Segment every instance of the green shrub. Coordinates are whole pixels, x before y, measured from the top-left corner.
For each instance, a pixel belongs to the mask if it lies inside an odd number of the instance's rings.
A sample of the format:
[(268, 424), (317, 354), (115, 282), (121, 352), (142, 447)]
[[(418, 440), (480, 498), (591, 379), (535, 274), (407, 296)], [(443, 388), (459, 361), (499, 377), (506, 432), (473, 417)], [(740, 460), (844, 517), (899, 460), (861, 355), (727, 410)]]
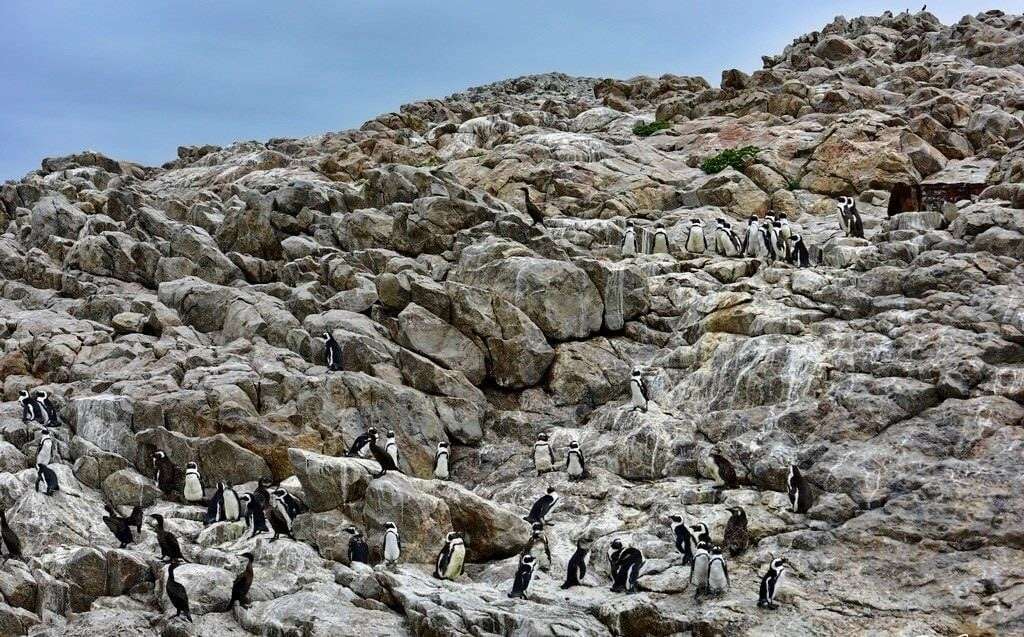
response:
[(646, 124), (642, 123), (638, 123), (633, 129), (634, 134), (641, 137), (647, 137), (661, 130), (667, 129), (671, 126), (668, 122), (660, 121), (655, 121)]
[(754, 146), (746, 146), (739, 148), (725, 150), (718, 154), (703, 161), (700, 166), (703, 171), (708, 174), (714, 174), (720, 172), (729, 166), (737, 170), (741, 170), (747, 162), (747, 158), (754, 158), (761, 149)]

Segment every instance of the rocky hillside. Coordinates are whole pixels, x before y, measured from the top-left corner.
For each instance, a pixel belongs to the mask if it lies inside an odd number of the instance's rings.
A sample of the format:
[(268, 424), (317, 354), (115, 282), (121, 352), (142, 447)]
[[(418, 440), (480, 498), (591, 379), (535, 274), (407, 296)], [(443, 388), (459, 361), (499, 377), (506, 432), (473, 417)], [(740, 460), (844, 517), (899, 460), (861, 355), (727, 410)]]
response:
[[(754, 73), (725, 70), (719, 89), (687, 76), (600, 80), (552, 74), (514, 79), (403, 107), (352, 130), (307, 138), (180, 148), (177, 159), (156, 169), (90, 153), (43, 160), (41, 169), (0, 189), (0, 382), (0, 501), (24, 555), (0, 565), (0, 634), (277, 636), (462, 635), (1007, 635), (1024, 633), (1024, 120), (1024, 18), (992, 10), (946, 27), (927, 13), (841, 19), (798, 39)], [(243, 521), (204, 525), (204, 510), (158, 488), (151, 454), (161, 449), (179, 469), (196, 461), (209, 490), (221, 480), (249, 493), (263, 476), (302, 498), (311, 509), (294, 520), (295, 541), (250, 535)], [(811, 248), (813, 267), (688, 252), (682, 243), (691, 220), (744, 219), (784, 212)], [(734, 506), (747, 514), (751, 547), (728, 561), (731, 590), (697, 602), (674, 544), (669, 515), (706, 523), (716, 544)], [(173, 618), (154, 528), (147, 522), (124, 550), (102, 520), (106, 503), (125, 516), (134, 505), (164, 516), (188, 560), (174, 574), (190, 596), (194, 624)], [(546, 528), (553, 565), (537, 571), (528, 600), (507, 598), (530, 526), (521, 518), (550, 485), (562, 496)], [(61, 490), (48, 496), (33, 489), (42, 426), (22, 419), (19, 391), (47, 391), (64, 424), (51, 428), (62, 458), (51, 462)], [(978, 185), (979, 198), (887, 217), (888, 188), (900, 181)], [(377, 463), (343, 457), (355, 438), (369, 427), (396, 431), (403, 473), (376, 478)], [(399, 526), (404, 554), (395, 568), (349, 564), (349, 524), (365, 532), (376, 565), (386, 522)], [(647, 559), (635, 594), (611, 593), (607, 549), (614, 538), (642, 550)], [(433, 579), (433, 562), (450, 530), (465, 534), (469, 564), (456, 582)], [(621, 255), (627, 218), (645, 235), (661, 222), (670, 238), (669, 254)], [(773, 556), (793, 563), (772, 610), (758, 608), (758, 585)], [(248, 550), (255, 555), (251, 605), (222, 613)], [(815, 498), (808, 513), (793, 513), (785, 488), (790, 464), (801, 467)], [(835, 206), (837, 196), (856, 197), (867, 238), (843, 238)], [(578, 538), (593, 543), (584, 587), (560, 589)], [(710, 175), (699, 165), (725, 149), (759, 148), (747, 162)], [(533, 441), (549, 433), (558, 470), (538, 476), (533, 466)], [(715, 451), (735, 465), (738, 485), (716, 490), (708, 458)], [(647, 413), (631, 408), (628, 382), (633, 367), (641, 368), (651, 399)], [(586, 455), (588, 478), (569, 482), (563, 460), (573, 438)], [(451, 481), (432, 479), (435, 447), (451, 442)], [(321, 336), (329, 331), (341, 346), (342, 370), (328, 372)], [(531, 226), (522, 188), (546, 219)]]

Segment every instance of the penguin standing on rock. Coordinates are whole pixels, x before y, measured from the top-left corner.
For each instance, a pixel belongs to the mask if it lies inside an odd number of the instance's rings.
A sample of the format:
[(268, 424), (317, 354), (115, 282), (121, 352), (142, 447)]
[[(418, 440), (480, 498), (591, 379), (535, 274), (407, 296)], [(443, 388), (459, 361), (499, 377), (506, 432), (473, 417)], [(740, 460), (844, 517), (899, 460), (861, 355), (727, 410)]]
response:
[(133, 507), (131, 512), (126, 519), (129, 525), (135, 527), (136, 531), (136, 534), (141, 534), (143, 521), (144, 521), (142, 506), (137, 505)]
[(696, 586), (694, 597), (696, 600), (707, 591), (709, 574), (710, 556), (710, 545), (706, 542), (701, 542), (697, 544), (690, 570), (689, 583)]
[(190, 613), (189, 604), (189, 600), (186, 589), (181, 583), (176, 581), (174, 577), (174, 570), (179, 566), (179, 562), (175, 561), (169, 565), (167, 579), (165, 586), (165, 591), (173, 606), (176, 608), (177, 612), (171, 619), (184, 615), (185, 619), (190, 623), (194, 622)]
[(38, 493), (41, 483), (45, 488), (44, 495), (50, 496), (55, 492), (60, 492), (59, 483), (56, 473), (45, 464), (37, 464), (37, 479), (35, 485), (35, 489)]
[(862, 219), (856, 207), (856, 200), (852, 197), (840, 197), (837, 206), (840, 217), (840, 222), (846, 235), (853, 238), (864, 238), (864, 231)]
[(513, 586), (512, 590), (508, 593), (508, 598), (517, 598), (526, 599), (529, 594), (529, 589), (533, 579), (534, 570), (536, 566), (536, 561), (530, 554), (521, 556), (518, 568), (514, 578)]
[(800, 234), (794, 234), (790, 239), (789, 262), (802, 268), (810, 266), (809, 252)]
[(173, 562), (178, 561), (186, 561), (183, 555), (177, 539), (174, 534), (165, 529), (164, 517), (159, 514), (153, 514), (149, 516), (154, 520), (158, 543), (161, 553), (160, 560)]
[(622, 592), (633, 593), (637, 592), (636, 584), (640, 573), (645, 563), (645, 559), (642, 552), (634, 547), (624, 547), (622, 540), (617, 539), (612, 542), (609, 551), (609, 558), (612, 568), (613, 582), (611, 592)]
[(559, 501), (559, 497), (554, 486), (547, 488), (546, 493), (535, 501), (528, 515), (524, 519), (532, 524), (539, 524), (544, 525), (546, 517), (550, 514)]
[(274, 534), (270, 541), (271, 542), (277, 541), (282, 534), (294, 541), (296, 540), (291, 531), (292, 520), (288, 512), (287, 506), (283, 497), (276, 495), (273, 499), (271, 506), (269, 518), (271, 528)]
[(436, 479), (447, 480), (450, 478), (450, 451), (448, 442), (443, 441), (438, 443), (434, 461), (433, 474)]
[(708, 246), (706, 238), (704, 235), (703, 227), (699, 219), (693, 218), (687, 231), (684, 245), (687, 252), (697, 254), (702, 254), (706, 251)]
[(370, 454), (370, 444), (377, 434), (376, 428), (372, 427), (365, 432), (356, 437), (347, 453), (348, 457), (368, 457)]
[(760, 239), (760, 225), (757, 216), (750, 216), (748, 220), (748, 224), (743, 236), (743, 243), (741, 249), (741, 253), (745, 256), (752, 257), (759, 256), (757, 252), (757, 244)]
[(36, 402), (40, 405), (46, 416), (47, 426), (60, 426), (62, 422), (55, 408), (46, 391), (40, 390), (37, 394)]
[(399, 561), (401, 554), (401, 542), (397, 525), (392, 522), (386, 523), (382, 549), (382, 553), (385, 564), (392, 568)]
[(177, 491), (177, 469), (163, 450), (157, 450), (152, 454), (151, 458), (155, 468), (155, 478), (159, 488), (165, 495), (169, 495)]
[(7, 552), (4, 561), (8, 559), (15, 559), (21, 561), (25, 561), (22, 552), (22, 545), (20, 539), (14, 531), (9, 525), (6, 516), (6, 511), (0, 509), (0, 539)]
[(533, 456), (534, 465), (538, 475), (551, 471), (554, 467), (555, 460), (553, 451), (550, 445), (548, 434), (541, 432), (537, 437), (537, 441), (534, 443)]
[(188, 462), (186, 467), (183, 484), (183, 498), (186, 504), (195, 504), (202, 503), (205, 499), (205, 491), (200, 473), (196, 462)]
[(339, 344), (330, 332), (324, 332), (322, 336), (325, 344), (325, 348), (326, 364), (329, 371), (342, 371), (342, 351)]
[(560, 588), (567, 589), (582, 584), (582, 581), (586, 574), (587, 566), (587, 559), (590, 551), (591, 545), (589, 541), (581, 538), (576, 542), (576, 549), (569, 561), (566, 570), (567, 571), (566, 580)]
[(306, 504), (300, 499), (283, 488), (279, 487), (272, 492), (273, 497), (280, 498), (284, 505), (287, 514), (292, 522), (299, 515), (309, 510)]
[(243, 507), (246, 523), (248, 527), (252, 529), (252, 533), (250, 537), (255, 537), (256, 535), (268, 532), (264, 510), (260, 500), (256, 498), (250, 493), (245, 493), (239, 497), (240, 506)]
[(204, 518), (204, 525), (208, 525), (223, 520), (223, 508), (224, 486), (224, 482), (218, 482), (217, 487), (207, 504), (207, 509)]
[(573, 481), (582, 479), (586, 476), (585, 461), (578, 440), (572, 440), (567, 452), (566, 463), (566, 469), (569, 479)]
[(546, 536), (543, 531), (544, 527), (539, 523), (532, 524), (532, 532), (531, 537), (522, 551), (520, 555), (529, 555), (533, 557), (536, 565), (540, 567), (542, 571), (549, 571), (551, 564), (551, 554), (549, 544)]
[(736, 506), (728, 509), (731, 515), (725, 526), (723, 543), (725, 547), (733, 557), (740, 555), (748, 548), (749, 544), (748, 526), (746, 513), (742, 507)]
[(60, 462), (59, 450), (56, 441), (49, 430), (44, 428), (42, 434), (39, 445), (36, 458), (36, 465), (41, 464), (48, 465)]
[(394, 430), (389, 430), (387, 434), (384, 450), (392, 458), (393, 462), (396, 467), (399, 465), (399, 451)]
[(730, 585), (726, 561), (722, 554), (722, 549), (718, 546), (712, 546), (710, 553), (710, 557), (708, 567), (708, 583), (707, 588), (709, 593), (713, 595), (719, 595), (727, 591)]
[(27, 390), (20, 390), (18, 401), (21, 405), (22, 409), (22, 421), (25, 423), (36, 421), (41, 422), (43, 418), (43, 411), (41, 406), (32, 398)]
[(789, 564), (785, 558), (778, 558), (772, 560), (767, 571), (760, 581), (758, 606), (759, 608), (776, 609), (777, 605), (774, 600), (778, 587), (782, 580), (786, 569)]
[(719, 453), (714, 452), (709, 455), (709, 466), (717, 488), (735, 489), (738, 483), (735, 469), (731, 462)]
[(642, 376), (640, 368), (634, 367), (631, 374), (630, 387), (631, 400), (633, 407), (633, 411), (639, 410), (646, 413), (648, 408), (649, 396), (646, 384)]
[(230, 612), (236, 603), (246, 608), (250, 607), (249, 593), (254, 577), (253, 567), (254, 553), (247, 552), (240, 555), (247, 560), (245, 568), (235, 579), (232, 586), (232, 593), (231, 598), (225, 612)]
[(723, 219), (718, 219), (715, 234), (715, 251), (718, 255), (728, 257), (734, 257), (739, 255), (741, 246), (735, 234), (732, 230), (730, 224)]
[(655, 230), (653, 240), (651, 254), (669, 254), (669, 246), (667, 233), (662, 223), (659, 222), (655, 224)]
[(350, 564), (358, 562), (360, 563), (369, 564), (370, 560), (369, 548), (362, 533), (354, 526), (346, 527), (346, 532), (351, 535), (348, 546), (348, 556)]
[(809, 485), (801, 473), (796, 464), (790, 466), (789, 474), (787, 479), (788, 495), (790, 501), (794, 512), (804, 514), (812, 507), (812, 493)]
[(693, 557), (693, 539), (684, 519), (681, 515), (675, 514), (670, 517), (670, 525), (673, 533), (675, 546), (677, 550), (682, 556), (682, 564), (685, 566), (691, 564)]
[[(384, 448), (378, 444), (378, 436), (375, 431), (370, 443), (370, 450), (374, 458), (381, 467), (381, 471), (373, 477), (377, 478), (383, 477), (389, 471), (394, 471), (401, 472), (394, 458)], [(394, 451), (397, 457), (397, 444)]]
[(466, 550), (462, 534), (457, 532), (448, 532), (445, 543), (437, 558), (434, 576), (439, 579), (453, 580), (462, 575), (465, 559)]
[(709, 528), (704, 522), (698, 522), (695, 524), (690, 526), (689, 529), (691, 536), (695, 544), (706, 543), (710, 548), (711, 544), (711, 540)]
[(637, 241), (636, 232), (632, 221), (627, 221), (626, 229), (624, 235), (621, 248), (623, 257), (632, 257), (636, 255), (637, 251)]

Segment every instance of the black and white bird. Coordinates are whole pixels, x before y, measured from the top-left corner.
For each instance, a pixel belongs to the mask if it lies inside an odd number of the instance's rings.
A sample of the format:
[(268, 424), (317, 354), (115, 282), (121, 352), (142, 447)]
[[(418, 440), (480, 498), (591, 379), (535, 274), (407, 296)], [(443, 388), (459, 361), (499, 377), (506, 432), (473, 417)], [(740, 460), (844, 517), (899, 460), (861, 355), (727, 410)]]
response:
[(746, 513), (742, 507), (736, 506), (728, 509), (731, 515), (725, 526), (723, 537), (724, 548), (729, 551), (729, 554), (734, 557), (740, 555), (748, 548), (750, 540), (749, 539), (747, 519)]
[(630, 390), (631, 402), (633, 406), (633, 411), (639, 410), (646, 413), (648, 408), (649, 396), (647, 385), (643, 378), (640, 368), (636, 367), (632, 370), (630, 382)]
[(702, 254), (706, 251), (708, 246), (701, 221), (698, 219), (692, 218), (687, 232), (684, 245), (687, 252), (697, 254)]
[(566, 580), (560, 588), (567, 589), (582, 584), (582, 581), (586, 574), (587, 566), (587, 561), (591, 546), (591, 543), (587, 540), (582, 538), (577, 540), (575, 552), (571, 557), (567, 565), (566, 572)]
[(780, 238), (785, 241), (788, 242), (792, 235), (792, 226), (791, 226), (786, 213), (780, 213), (778, 216), (778, 221), (781, 225)]
[(217, 490), (209, 505), (207, 515), (208, 523), (223, 521), (227, 521), (232, 522), (240, 520), (244, 515), (244, 511), (238, 494), (228, 482), (222, 481), (218, 483)]
[(308, 511), (308, 506), (298, 497), (290, 493), (284, 488), (278, 487), (271, 492), (272, 496), (280, 498), (283, 503), (288, 516), (292, 522), (299, 515)]
[(669, 254), (669, 245), (667, 233), (662, 223), (659, 222), (655, 224), (655, 228), (651, 251), (652, 254)]
[(637, 592), (636, 584), (640, 573), (645, 563), (644, 555), (640, 549), (633, 547), (626, 547), (620, 539), (615, 539), (609, 547), (609, 560), (611, 567), (613, 581), (611, 591), (633, 593)]
[(549, 570), (551, 565), (551, 555), (549, 543), (542, 524), (535, 522), (532, 526), (531, 536), (526, 545), (521, 552), (522, 555), (530, 555), (535, 559), (535, 564), (545, 571)]
[(294, 541), (296, 540), (292, 533), (292, 519), (289, 513), (284, 497), (278, 495), (274, 495), (271, 502), (270, 513), (268, 517), (271, 529), (275, 533), (269, 542), (273, 542), (277, 540), (283, 535)]
[(708, 464), (712, 478), (715, 482), (715, 486), (720, 488), (735, 489), (738, 484), (737, 475), (734, 467), (730, 461), (716, 451), (710, 454)]
[(727, 591), (730, 586), (727, 564), (719, 546), (713, 546), (710, 551), (710, 557), (708, 567), (708, 573), (707, 592), (712, 595), (719, 595)]
[(370, 444), (377, 434), (376, 428), (372, 427), (356, 437), (347, 453), (348, 457), (368, 457), (371, 455), (370, 450)]
[(793, 512), (802, 514), (807, 512), (813, 504), (813, 496), (810, 486), (806, 480), (802, 475), (797, 465), (790, 465), (790, 468), (787, 480), (788, 492), (788, 496), (791, 503)]
[(22, 546), (20, 539), (15, 532), (10, 526), (6, 517), (6, 511), (0, 508), (0, 539), (7, 552), (3, 560), (12, 559), (23, 561)]
[(838, 201), (837, 206), (840, 217), (840, 222), (846, 236), (856, 238), (864, 238), (864, 231), (863, 222), (856, 205), (856, 200), (852, 197), (840, 197)]
[(183, 488), (182, 492), (184, 501), (189, 504), (197, 504), (202, 503), (205, 499), (205, 491), (201, 475), (196, 462), (187, 463), (183, 481)]
[(60, 426), (62, 421), (54, 405), (50, 399), (48, 394), (45, 390), (41, 390), (36, 393), (36, 403), (40, 405), (46, 416), (46, 426)]
[(538, 475), (551, 471), (554, 467), (555, 460), (553, 450), (550, 444), (548, 434), (541, 432), (537, 437), (533, 450), (533, 457), (534, 465)]
[(682, 557), (682, 563), (684, 566), (692, 563), (694, 542), (689, 528), (681, 515), (675, 514), (670, 516), (670, 524), (673, 534), (675, 547)]
[(434, 461), (433, 474), (436, 479), (447, 480), (450, 478), (450, 450), (448, 442), (442, 441), (438, 443)]
[(44, 486), (45, 490), (43, 491), (44, 495), (50, 496), (54, 493), (60, 491), (59, 482), (56, 473), (45, 464), (37, 464), (37, 478), (35, 484), (35, 491), (40, 492), (40, 485)]
[(18, 401), (21, 405), (22, 409), (22, 421), (26, 423), (31, 422), (38, 422), (44, 425), (47, 418), (46, 412), (43, 408), (27, 390), (20, 390)]
[(529, 592), (537, 562), (533, 556), (527, 554), (521, 556), (517, 570), (514, 578), (512, 590), (508, 594), (508, 598), (516, 598), (527, 599)]
[(462, 575), (465, 561), (466, 550), (462, 534), (458, 532), (448, 532), (445, 543), (437, 558), (434, 575), (438, 579), (453, 580)]
[(49, 429), (43, 428), (36, 457), (36, 465), (41, 464), (48, 465), (60, 462), (60, 457), (59, 448), (55, 439)]
[(134, 540), (129, 520), (120, 516), (112, 506), (108, 504), (104, 507), (108, 514), (101, 518), (104, 523), (113, 534), (120, 544), (119, 548), (123, 549)]
[(401, 556), (401, 540), (397, 526), (394, 522), (390, 522), (385, 525), (385, 529), (382, 546), (382, 553), (384, 562), (387, 566), (392, 567), (398, 562)]
[(254, 537), (259, 534), (265, 533), (269, 531), (266, 521), (262, 500), (257, 498), (251, 493), (245, 493), (239, 496), (239, 502), (244, 512), (244, 516), (247, 526), (252, 532), (250, 537)]
[(154, 520), (154, 524), (159, 548), (161, 552), (160, 561), (186, 561), (182, 552), (176, 536), (165, 528), (165, 520), (162, 514), (151, 514), (150, 518)]
[(520, 189), (524, 195), (524, 202), (526, 211), (532, 221), (531, 225), (540, 224), (542, 227), (544, 224), (544, 216), (540, 209), (531, 201), (528, 187), (521, 187)]
[(802, 268), (810, 266), (810, 259), (808, 249), (803, 240), (801, 235), (796, 234), (791, 236), (790, 241), (789, 262)]
[(622, 255), (625, 257), (631, 257), (636, 255), (637, 251), (637, 235), (632, 221), (627, 221), (627, 224), (621, 246)]
[(741, 244), (732, 229), (730, 224), (723, 219), (717, 219), (714, 237), (715, 252), (720, 256), (733, 257), (740, 255)]
[(689, 526), (689, 531), (694, 542), (694, 546), (702, 542), (707, 543), (710, 547), (711, 543), (711, 539), (708, 525), (699, 521), (696, 523)]
[(250, 606), (249, 594), (254, 578), (253, 564), (254, 558), (254, 554), (250, 552), (246, 552), (240, 555), (246, 559), (246, 564), (242, 572), (233, 581), (231, 598), (225, 612), (231, 611), (236, 603), (246, 608)]
[(392, 458), (395, 467), (399, 467), (399, 451), (395, 431), (390, 429), (387, 434), (384, 448), (386, 453)]
[(757, 245), (760, 240), (760, 223), (757, 216), (749, 216), (747, 226), (743, 234), (743, 240), (741, 248), (741, 252), (744, 256), (753, 257), (760, 256)]
[(585, 459), (579, 444), (578, 440), (572, 440), (567, 451), (566, 462), (566, 471), (570, 480), (578, 480), (582, 479), (586, 476)]
[(193, 621), (189, 607), (189, 599), (185, 587), (174, 578), (174, 570), (179, 566), (179, 562), (174, 561), (169, 564), (165, 590), (166, 594), (177, 611), (171, 619), (184, 615), (185, 619), (192, 624)]
[(710, 553), (711, 545), (706, 542), (699, 542), (696, 546), (690, 572), (689, 583), (696, 586), (694, 595), (696, 599), (707, 592), (711, 554)]
[(329, 371), (340, 371), (343, 369), (342, 364), (342, 351), (340, 345), (330, 332), (324, 332), (322, 336), (325, 346), (326, 365)]
[(172, 461), (168, 458), (166, 453), (161, 450), (156, 450), (151, 457), (155, 471), (155, 478), (159, 488), (165, 495), (169, 495), (177, 491), (177, 469)]
[(529, 513), (524, 519), (532, 524), (535, 523), (545, 524), (546, 517), (550, 514), (559, 501), (559, 497), (554, 486), (547, 488), (546, 493), (535, 501)]
[[(374, 458), (381, 467), (381, 471), (373, 477), (377, 478), (382, 477), (389, 471), (401, 472), (395, 459), (379, 443), (379, 437), (375, 431), (370, 442), (370, 450)], [(397, 456), (397, 446), (394, 454)]]
[(767, 571), (760, 581), (758, 607), (763, 608), (773, 609), (777, 608), (774, 599), (787, 567), (790, 563), (784, 558), (776, 558), (771, 561)]
[(359, 563), (370, 564), (370, 556), (369, 547), (362, 533), (354, 526), (346, 527), (346, 532), (351, 535), (348, 546), (348, 557), (350, 563)]

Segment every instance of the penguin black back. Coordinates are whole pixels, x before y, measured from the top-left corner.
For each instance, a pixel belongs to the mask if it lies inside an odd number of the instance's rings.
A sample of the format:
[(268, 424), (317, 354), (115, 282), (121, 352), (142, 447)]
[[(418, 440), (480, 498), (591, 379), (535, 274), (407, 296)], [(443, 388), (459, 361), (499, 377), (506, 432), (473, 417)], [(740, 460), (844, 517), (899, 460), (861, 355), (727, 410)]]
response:
[(60, 490), (57, 476), (55, 472), (46, 465), (42, 464), (37, 464), (37, 478), (35, 487), (38, 492), (41, 483), (45, 488), (44, 494), (49, 496)]
[(21, 541), (13, 530), (9, 525), (6, 516), (6, 511), (0, 509), (0, 536), (7, 551), (7, 555), (4, 560), (12, 558), (23, 561)]
[(587, 559), (590, 549), (590, 545), (589, 541), (583, 540), (579, 540), (576, 546), (576, 550), (570, 559), (567, 566), (567, 574), (565, 583), (560, 588), (567, 589), (581, 584), (586, 574), (587, 566)]

